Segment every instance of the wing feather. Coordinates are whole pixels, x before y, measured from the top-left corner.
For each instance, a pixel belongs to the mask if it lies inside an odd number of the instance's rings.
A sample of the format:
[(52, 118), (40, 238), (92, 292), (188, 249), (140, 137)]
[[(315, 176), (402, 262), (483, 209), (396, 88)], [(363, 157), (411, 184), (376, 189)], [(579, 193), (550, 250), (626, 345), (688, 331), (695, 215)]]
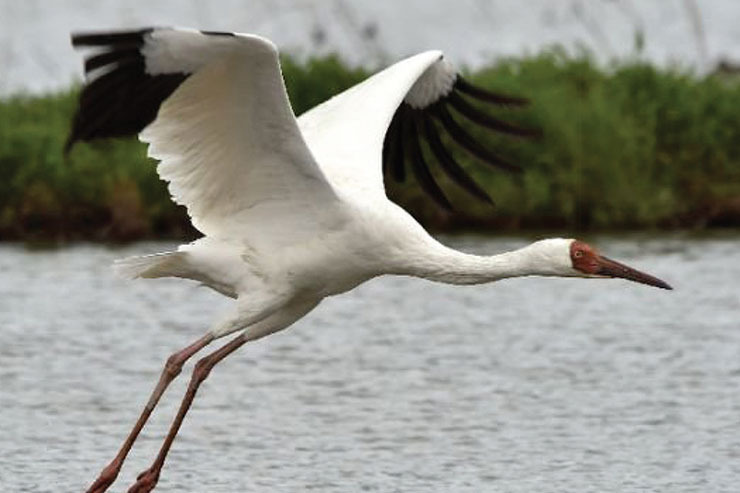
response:
[[(424, 191), (440, 206), (445, 210), (452, 211), (453, 207), (439, 186), (430, 172), (419, 141), (421, 137), (420, 117), (417, 115), (411, 115), (411, 123), (413, 130), (409, 138), (411, 142), (411, 151), (412, 169), (417, 181)], [(409, 109), (405, 110), (412, 112), (415, 110)]]
[[(84, 34), (72, 37), (74, 46), (91, 46), (102, 50), (87, 59), (88, 82), (83, 90), (69, 143), (103, 137), (140, 133), (141, 140), (149, 144), (149, 156), (159, 160), (158, 173), (167, 182), (174, 201), (187, 207), (194, 226), (207, 235), (225, 237), (267, 233), (278, 228), (299, 230), (326, 220), (337, 198), (304, 141), (289, 103), (280, 69), (277, 50), (271, 42), (257, 36), (175, 29), (147, 29), (129, 32)], [(94, 71), (104, 72), (96, 77)]]
[[(434, 121), (438, 121), (452, 144), (456, 144), (480, 162), (511, 172), (517, 172), (521, 169), (492, 151), (452, 115), (450, 108), (468, 124), (496, 132), (522, 137), (537, 137), (540, 131), (517, 126), (492, 116), (467, 101), (463, 95), (482, 103), (508, 107), (525, 106), (527, 99), (500, 94), (478, 87), (463, 79), (438, 51), (430, 51), (403, 60), (301, 116), (298, 121), (307, 143), (316, 156), (327, 178), (336, 189), (353, 196), (385, 198), (384, 178), (401, 183), (406, 181), (406, 165), (408, 161), (417, 184), (441, 207), (448, 210), (453, 207), (435, 178), (432, 169), (435, 164), (455, 183), (475, 197), (489, 204), (493, 203), (489, 196), (453, 158), (442, 142)], [(432, 160), (427, 160), (419, 141), (422, 137), (427, 142)]]
[(489, 195), (469, 176), (459, 163), (457, 163), (443, 144), (431, 119), (423, 119), (424, 127), (424, 137), (442, 169), (448, 177), (471, 194), (483, 201), (493, 205), (493, 202)]

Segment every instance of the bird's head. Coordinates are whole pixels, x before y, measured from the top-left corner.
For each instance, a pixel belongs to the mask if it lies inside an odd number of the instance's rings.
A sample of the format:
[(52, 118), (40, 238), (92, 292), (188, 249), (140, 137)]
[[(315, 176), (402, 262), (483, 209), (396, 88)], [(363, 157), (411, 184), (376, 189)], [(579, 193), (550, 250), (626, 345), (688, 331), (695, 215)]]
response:
[(578, 240), (571, 240), (569, 247), (569, 255), (572, 267), (579, 275), (585, 277), (608, 278), (620, 278), (664, 289), (672, 289), (671, 286), (662, 280), (601, 255), (597, 250), (586, 243)]
[(583, 241), (571, 239), (549, 239), (536, 242), (530, 245), (535, 263), (539, 264), (539, 273), (547, 272), (548, 275), (571, 277), (600, 278), (620, 278), (664, 289), (672, 289), (672, 287), (662, 280), (601, 255), (597, 250)]

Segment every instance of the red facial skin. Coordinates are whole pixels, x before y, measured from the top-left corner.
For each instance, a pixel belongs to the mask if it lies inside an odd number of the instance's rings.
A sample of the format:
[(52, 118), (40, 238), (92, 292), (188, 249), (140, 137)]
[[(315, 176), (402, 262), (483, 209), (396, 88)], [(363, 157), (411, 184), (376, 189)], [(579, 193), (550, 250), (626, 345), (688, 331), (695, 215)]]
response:
[(585, 243), (574, 239), (570, 247), (570, 256), (574, 268), (584, 273), (594, 275), (598, 274), (601, 267), (599, 260), (600, 256), (592, 247)]
[(573, 268), (585, 274), (590, 275), (617, 278), (621, 278), (640, 283), (664, 289), (673, 289), (666, 282), (650, 275), (632, 268), (623, 264), (600, 255), (596, 250), (587, 244), (578, 240), (574, 240), (570, 247), (570, 255)]

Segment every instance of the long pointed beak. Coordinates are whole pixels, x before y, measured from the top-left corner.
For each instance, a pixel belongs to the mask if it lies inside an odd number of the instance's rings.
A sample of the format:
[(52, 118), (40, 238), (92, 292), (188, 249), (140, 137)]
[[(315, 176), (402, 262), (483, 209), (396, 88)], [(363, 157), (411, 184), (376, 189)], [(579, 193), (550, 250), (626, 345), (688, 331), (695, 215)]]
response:
[(601, 256), (598, 259), (599, 270), (597, 271), (597, 275), (626, 279), (632, 281), (653, 286), (664, 289), (670, 290), (674, 289), (671, 286), (662, 280), (605, 257)]

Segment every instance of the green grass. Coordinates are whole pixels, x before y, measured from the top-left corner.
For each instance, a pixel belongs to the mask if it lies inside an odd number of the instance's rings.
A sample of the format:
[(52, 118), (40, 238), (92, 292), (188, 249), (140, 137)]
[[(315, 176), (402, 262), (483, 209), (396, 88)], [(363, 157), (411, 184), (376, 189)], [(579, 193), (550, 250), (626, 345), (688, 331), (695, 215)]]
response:
[[(394, 199), (410, 208), (421, 221), (435, 228), (467, 227), (508, 229), (537, 228), (584, 230), (740, 226), (740, 86), (714, 77), (701, 77), (634, 62), (603, 71), (587, 57), (570, 58), (555, 50), (535, 57), (502, 61), (468, 76), (477, 83), (494, 90), (529, 97), (533, 104), (525, 109), (494, 108), (499, 117), (543, 129), (543, 138), (535, 141), (480, 133), (490, 147), (526, 169), (520, 177), (488, 169), (461, 152), (455, 155), (490, 192), (497, 204), (495, 209), (477, 202), (441, 176), (437, 177), (461, 213), (447, 216), (421, 195), (413, 183), (388, 187)], [(78, 89), (43, 97), (18, 96), (0, 102), (0, 239), (123, 239), (194, 236), (182, 209), (171, 204), (164, 184), (157, 179), (154, 163), (145, 158), (145, 147), (133, 139), (78, 145), (66, 159), (62, 152)], [(346, 68), (335, 56), (298, 63), (286, 57), (283, 70), (296, 113), (300, 113), (368, 76), (365, 70)]]

